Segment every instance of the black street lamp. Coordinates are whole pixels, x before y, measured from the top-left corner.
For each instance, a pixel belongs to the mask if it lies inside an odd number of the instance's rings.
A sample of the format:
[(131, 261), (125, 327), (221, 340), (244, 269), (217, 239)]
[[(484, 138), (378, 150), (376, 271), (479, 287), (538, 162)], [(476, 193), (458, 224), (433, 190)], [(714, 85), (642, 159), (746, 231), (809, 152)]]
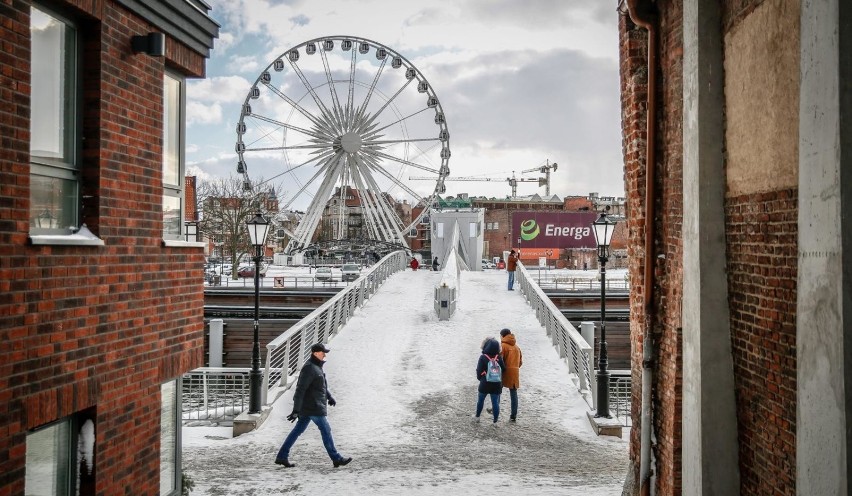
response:
[(605, 318), (606, 274), (605, 266), (609, 256), (609, 249), (616, 222), (608, 218), (606, 212), (601, 212), (599, 217), (592, 225), (598, 249), (598, 256), (600, 268), (601, 304), (601, 322), (600, 347), (598, 369), (596, 376), (597, 384), (596, 412), (595, 417), (602, 417), (611, 418), (609, 407), (609, 392), (610, 374), (608, 370), (608, 356), (606, 339)]
[(260, 368), (259, 327), (259, 304), (260, 264), (263, 258), (263, 249), (269, 227), (269, 221), (258, 212), (253, 218), (246, 223), (249, 233), (251, 244), (255, 249), (255, 255), (254, 286), (255, 290), (254, 299), (254, 327), (252, 357), (250, 376), (249, 414), (261, 413), (261, 398), (262, 376)]

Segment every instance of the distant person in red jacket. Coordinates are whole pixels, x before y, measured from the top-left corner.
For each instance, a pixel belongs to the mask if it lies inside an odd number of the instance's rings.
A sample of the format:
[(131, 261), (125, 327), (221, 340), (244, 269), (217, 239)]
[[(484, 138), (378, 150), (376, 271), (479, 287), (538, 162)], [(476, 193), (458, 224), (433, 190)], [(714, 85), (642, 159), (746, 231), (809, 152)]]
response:
[(414, 271), (418, 270), (419, 264), (418, 260), (416, 258), (412, 258), (411, 263), (410, 261), (410, 266)]
[(514, 250), (511, 250), (507, 260), (508, 283), (508, 290), (513, 292), (513, 286), (515, 278), (515, 272), (517, 264), (518, 259)]

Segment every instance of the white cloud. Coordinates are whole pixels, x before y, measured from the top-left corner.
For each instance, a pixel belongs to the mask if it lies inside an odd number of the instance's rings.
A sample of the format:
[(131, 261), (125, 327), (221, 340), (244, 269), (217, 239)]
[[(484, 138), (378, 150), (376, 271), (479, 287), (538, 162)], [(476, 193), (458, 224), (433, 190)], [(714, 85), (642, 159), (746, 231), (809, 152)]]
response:
[(218, 103), (205, 104), (195, 101), (187, 101), (186, 116), (187, 127), (196, 124), (217, 124), (222, 122), (222, 106)]
[[(307, 2), (303, 1), (213, 0), (212, 14), (228, 36), (216, 47), (207, 73), (229, 75), (190, 83), (191, 122), (220, 125), (218, 132), (207, 126), (188, 133), (210, 160), (198, 164), (210, 173), (229, 175), (234, 169), (234, 126), (249, 88), (264, 66), (286, 50), (308, 40), (324, 36), (346, 34), (375, 40), (401, 53), (423, 73), (437, 93), (447, 117), (453, 154), (450, 164), (453, 176), (491, 175), (497, 177), (544, 164), (547, 159), (561, 165), (552, 178), (551, 193), (561, 196), (597, 191), (603, 195), (623, 195), (617, 17), (614, 3), (582, 0), (468, 0), (436, 4), (382, 0)], [(448, 193), (463, 192), (502, 197), (509, 193), (508, 182), (448, 182)], [(532, 182), (518, 185), (518, 194), (545, 193)], [(260, 171), (267, 177), (275, 175), (274, 169)]]

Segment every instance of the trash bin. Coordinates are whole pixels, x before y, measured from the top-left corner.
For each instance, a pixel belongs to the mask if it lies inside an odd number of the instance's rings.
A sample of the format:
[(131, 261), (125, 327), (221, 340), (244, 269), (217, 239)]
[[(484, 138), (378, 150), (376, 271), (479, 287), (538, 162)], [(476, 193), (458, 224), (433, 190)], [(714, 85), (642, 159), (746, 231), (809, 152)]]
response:
[(221, 275), (216, 274), (218, 275), (212, 275), (212, 284), (217, 286), (220, 285), (221, 285)]

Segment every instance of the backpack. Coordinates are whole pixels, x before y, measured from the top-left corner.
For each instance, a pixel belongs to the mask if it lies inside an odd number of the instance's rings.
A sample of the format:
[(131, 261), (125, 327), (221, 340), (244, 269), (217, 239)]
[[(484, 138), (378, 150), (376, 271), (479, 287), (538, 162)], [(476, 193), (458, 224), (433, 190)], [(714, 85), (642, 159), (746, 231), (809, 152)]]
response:
[(492, 358), (487, 355), (485, 355), (488, 359), (488, 363), (486, 367), (486, 382), (501, 382), (502, 378), (502, 369), (497, 359), (498, 354)]

